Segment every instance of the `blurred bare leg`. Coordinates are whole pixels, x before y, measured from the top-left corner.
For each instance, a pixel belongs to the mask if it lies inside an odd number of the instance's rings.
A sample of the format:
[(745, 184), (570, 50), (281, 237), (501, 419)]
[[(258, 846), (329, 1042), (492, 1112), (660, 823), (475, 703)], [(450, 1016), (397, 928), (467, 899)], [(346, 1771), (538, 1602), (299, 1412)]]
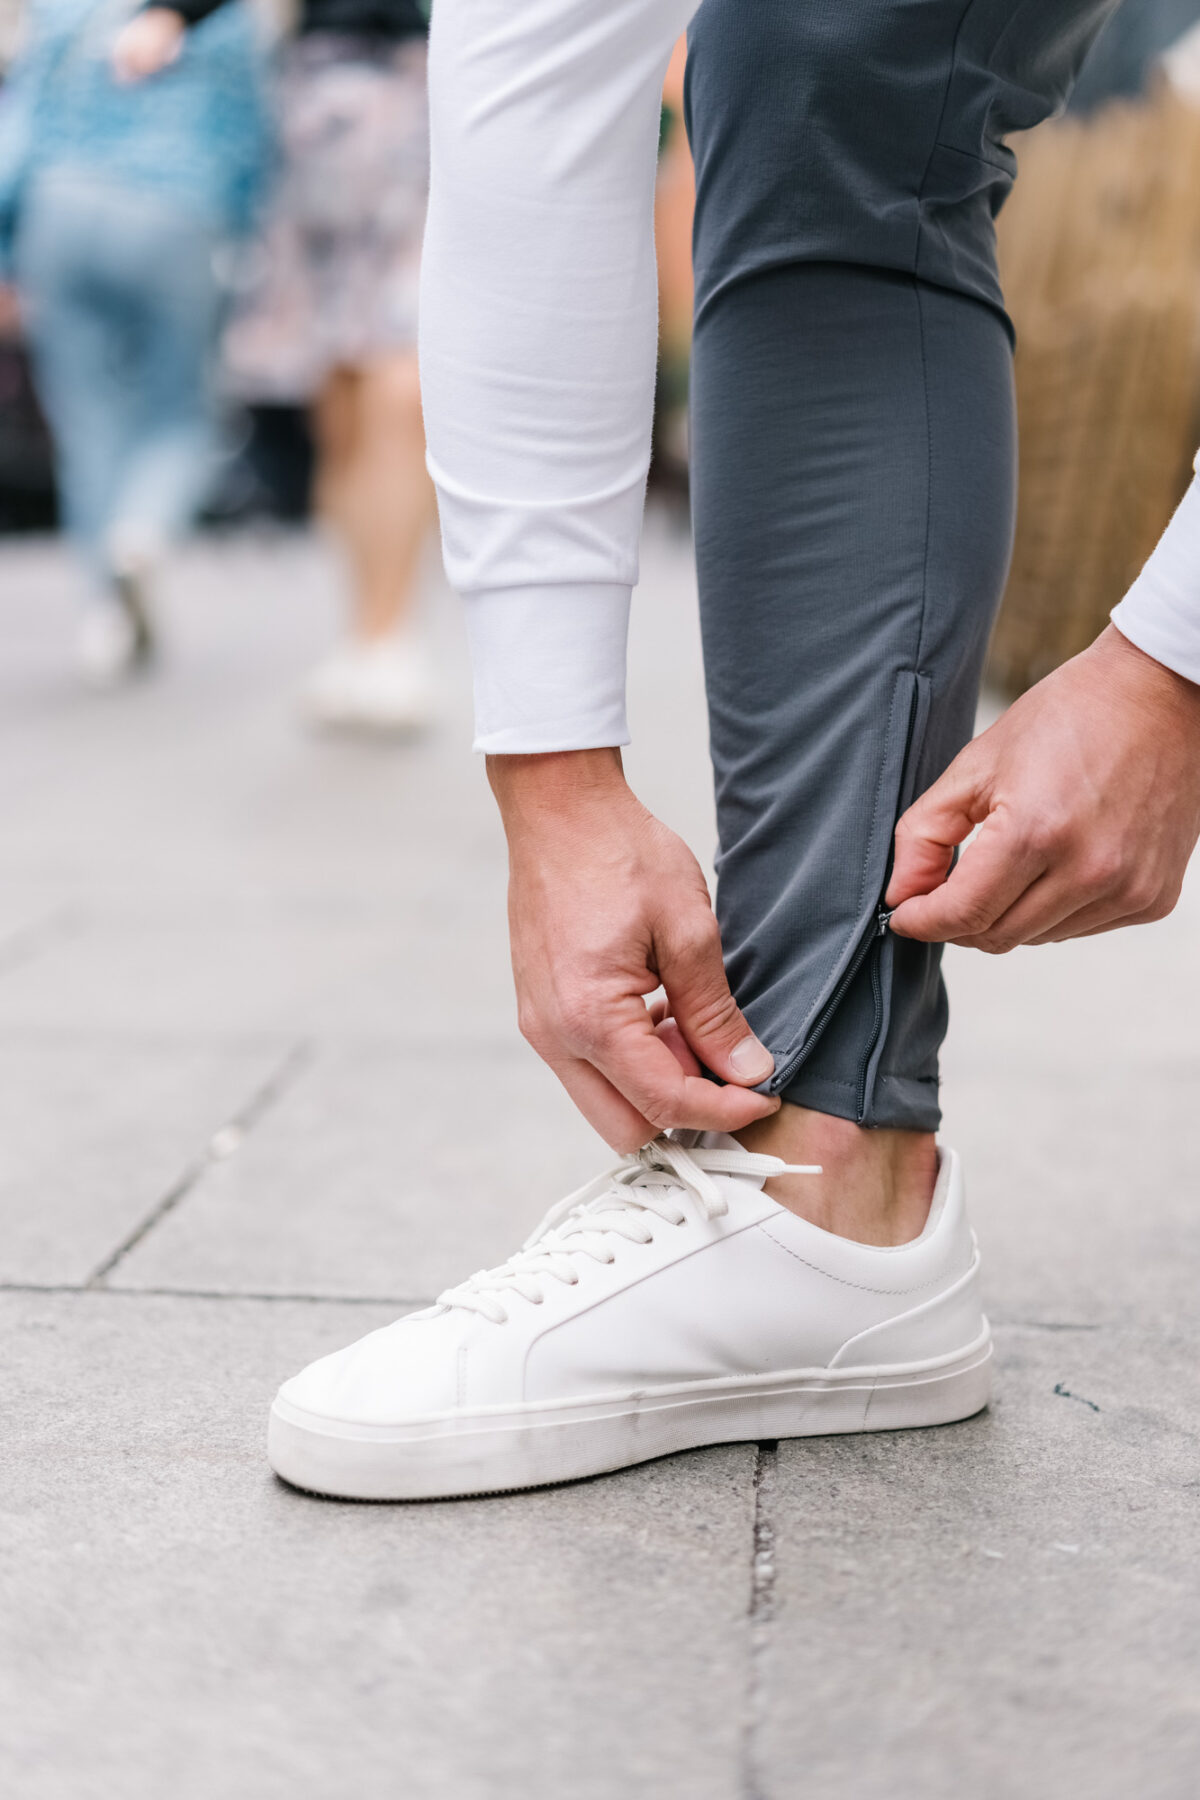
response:
[(439, 699), (425, 649), (413, 627), (416, 576), (423, 543), (434, 516), (434, 495), (427, 472), (416, 353), (411, 351), (332, 371), (316, 401), (315, 420), (318, 451), (317, 508), (345, 549), (351, 580), (349, 634), (312, 673), (303, 700), (311, 723), (327, 729), (406, 735), (423, 730), (436, 717)]
[(422, 546), (434, 516), (434, 492), (425, 468), (425, 449), (416, 350), (386, 356), (358, 368), (333, 370), (318, 397), (315, 414), (318, 449), (317, 498), (318, 509), (345, 546), (353, 582), (351, 630), (354, 636), (369, 642), (393, 634), (403, 626), (411, 612), (416, 572)]

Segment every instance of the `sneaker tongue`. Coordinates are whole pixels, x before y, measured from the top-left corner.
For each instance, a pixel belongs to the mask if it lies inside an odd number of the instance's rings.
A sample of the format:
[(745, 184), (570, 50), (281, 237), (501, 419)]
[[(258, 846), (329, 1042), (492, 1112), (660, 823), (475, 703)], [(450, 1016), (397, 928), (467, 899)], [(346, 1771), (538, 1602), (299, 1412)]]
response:
[(702, 1149), (741, 1149), (736, 1139), (730, 1135), (719, 1131), (705, 1131), (696, 1134), (692, 1147)]

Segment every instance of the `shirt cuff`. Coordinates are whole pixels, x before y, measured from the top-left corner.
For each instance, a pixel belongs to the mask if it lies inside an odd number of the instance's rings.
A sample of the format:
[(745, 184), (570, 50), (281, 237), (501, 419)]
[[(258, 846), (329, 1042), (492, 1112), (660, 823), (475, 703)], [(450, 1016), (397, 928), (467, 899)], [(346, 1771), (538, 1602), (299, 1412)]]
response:
[(1111, 621), (1131, 643), (1187, 680), (1200, 684), (1200, 481), (1193, 482), (1163, 536), (1125, 598), (1112, 610)]
[(464, 595), (464, 610), (474, 676), (476, 733), (474, 749), (491, 754), (527, 754), (624, 745), (630, 741), (625, 708), (626, 651), (631, 588), (620, 584), (583, 584), (566, 586), (535, 586), (479, 591)]

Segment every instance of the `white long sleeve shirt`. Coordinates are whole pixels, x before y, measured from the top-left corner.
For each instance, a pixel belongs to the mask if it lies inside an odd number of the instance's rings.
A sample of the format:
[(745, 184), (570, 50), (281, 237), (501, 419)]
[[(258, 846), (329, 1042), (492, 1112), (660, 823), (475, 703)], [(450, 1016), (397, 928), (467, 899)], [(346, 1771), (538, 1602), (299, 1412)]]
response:
[[(464, 599), (474, 674), (478, 749), (493, 752), (540, 752), (626, 743), (625, 650), (650, 451), (657, 339), (657, 297), (653, 210), (661, 89), (673, 44), (696, 8), (692, 0), (437, 0), (430, 42), (432, 174), (421, 296), (421, 367), (430, 470), (438, 490), (446, 573)], [(1113, 618), (1129, 639), (1191, 679), (1200, 681), (1200, 499), (1193, 488), (1155, 554)]]
[(1131, 589), (1111, 613), (1112, 620), (1122, 634), (1143, 651), (1192, 682), (1200, 683), (1200, 479), (1194, 479), (1159, 542)]

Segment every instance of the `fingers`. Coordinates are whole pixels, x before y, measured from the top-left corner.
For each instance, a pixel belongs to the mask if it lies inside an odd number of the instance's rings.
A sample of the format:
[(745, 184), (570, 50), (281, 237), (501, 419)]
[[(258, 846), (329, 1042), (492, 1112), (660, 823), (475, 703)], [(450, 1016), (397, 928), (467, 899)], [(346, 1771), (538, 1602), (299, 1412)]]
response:
[(733, 998), (726, 978), (718, 927), (711, 910), (696, 908), (683, 920), (658, 927), (655, 932), (657, 967), (677, 1026), (685, 1042), (700, 1062), (727, 1082), (750, 1087), (766, 1081), (775, 1069), (771, 1052), (757, 1039)]
[(588, 1123), (618, 1154), (628, 1154), (657, 1135), (657, 1128), (641, 1115), (599, 1071), (586, 1061), (576, 1058), (553, 1058), (546, 1056), (546, 1061)]
[(672, 1128), (711, 1130), (732, 1133), (779, 1110), (780, 1100), (732, 1085), (724, 1087), (698, 1074), (688, 1074), (668, 1044), (647, 1023), (641, 1031), (628, 1027), (595, 1050), (591, 1059), (596, 1068), (652, 1128), (648, 1135)]
[(930, 893), (912, 896), (896, 905), (890, 927), (898, 935), (929, 942), (959, 942), (981, 938), (1024, 894), (1045, 871), (1048, 857), (1036, 838), (1016, 829), (1007, 815), (999, 809), (989, 817), (982, 831), (944, 882)]
[(897, 824), (892, 873), (885, 896), (885, 905), (894, 909), (914, 896), (927, 894), (943, 883), (951, 867), (954, 851), (987, 813), (978, 747), (973, 744), (961, 753), (934, 785), (910, 807)]
[(1096, 935), (1127, 926), (1158, 922), (1173, 911), (1178, 899), (1178, 890), (1172, 891), (1168, 889), (1148, 903), (1131, 908), (1130, 901), (1107, 898), (1080, 908), (1043, 930), (1040, 935), (1023, 940), (1032, 944), (1041, 945), (1061, 942), (1078, 937)]
[(1131, 868), (1129, 858), (1118, 848), (1093, 840), (1082, 848), (1068, 836), (1057, 842), (1053, 833), (1043, 833), (1042, 850), (1029, 852), (1048, 866), (1014, 902), (978, 931), (955, 936), (950, 942), (998, 955), (1025, 944), (1050, 944), (1131, 925), (1155, 922), (1169, 915), (1177, 902), (1181, 884), (1162, 877), (1153, 867), (1139, 863)]
[(1052, 872), (1036, 878), (1023, 894), (981, 932), (951, 940), (961, 947), (977, 949), (990, 954), (1004, 954), (1021, 945), (1035, 941), (1041, 934), (1050, 932), (1069, 916), (1076, 902), (1069, 884)]
[(673, 1018), (660, 1018), (655, 1027), (656, 1035), (670, 1050), (686, 1075), (699, 1076), (703, 1073), (702, 1067), (691, 1050)]
[(579, 1057), (546, 1059), (590, 1124), (618, 1153), (628, 1153), (671, 1127), (733, 1133), (779, 1109), (779, 1100), (733, 1087), (722, 1087), (701, 1076), (687, 1074), (668, 1044), (652, 1033), (645, 1055), (634, 1054), (626, 1045), (602, 1068)]
[(561, 1080), (588, 1121), (619, 1152), (636, 1148), (669, 1127), (733, 1133), (779, 1110), (780, 1100), (734, 1086), (722, 1086), (704, 1077), (680, 1033), (677, 1044), (669, 1021), (656, 1028), (640, 997), (630, 996), (626, 1002), (548, 1032), (525, 1026), (526, 1037)]

